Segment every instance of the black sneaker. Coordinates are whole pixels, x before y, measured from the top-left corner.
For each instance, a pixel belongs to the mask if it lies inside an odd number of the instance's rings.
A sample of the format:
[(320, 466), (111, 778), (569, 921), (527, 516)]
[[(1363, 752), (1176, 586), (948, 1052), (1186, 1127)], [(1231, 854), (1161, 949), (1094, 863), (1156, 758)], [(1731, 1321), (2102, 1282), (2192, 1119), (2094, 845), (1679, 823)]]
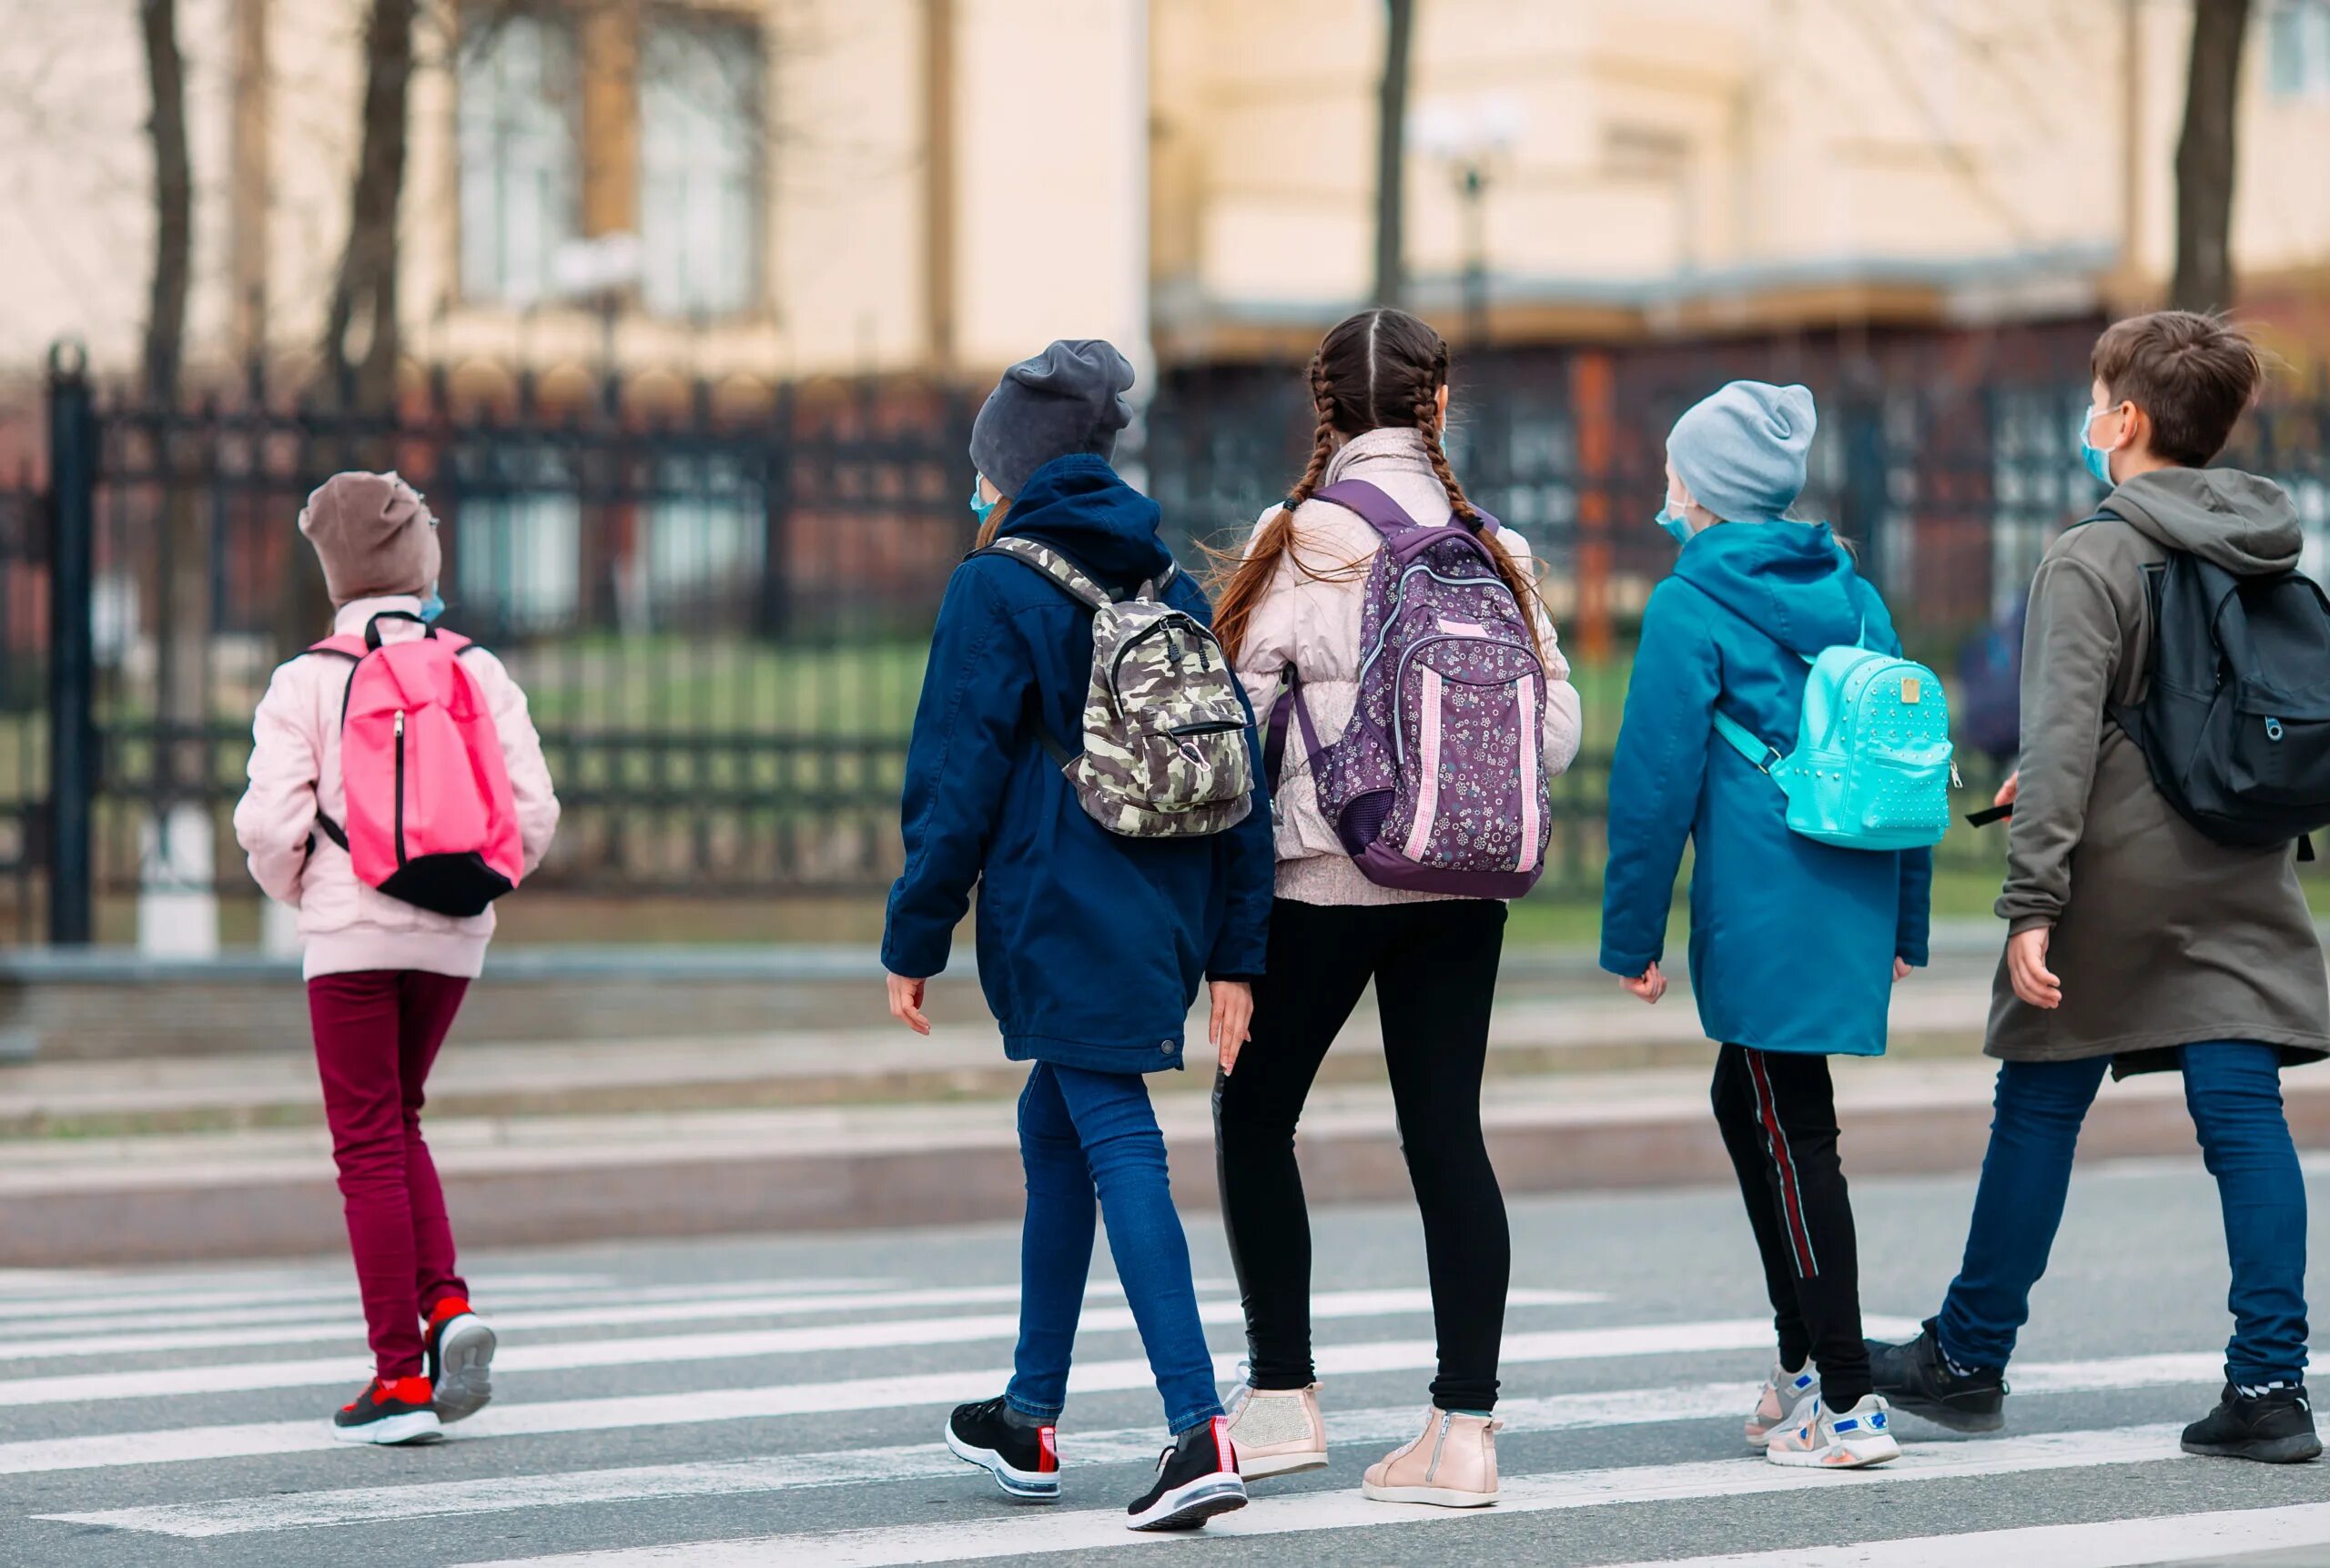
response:
[(1211, 1517), (1246, 1506), (1249, 1495), (1239, 1472), (1227, 1418), (1218, 1416), (1180, 1434), (1160, 1455), (1155, 1483), (1128, 1507), (1128, 1527), (1145, 1532), (1179, 1532), (1197, 1529)]
[(430, 1319), (424, 1340), (423, 1373), (432, 1387), (434, 1408), (441, 1422), (450, 1423), (468, 1418), (491, 1400), (491, 1364), (498, 1343), (493, 1330), (471, 1310), (465, 1298), (447, 1298), (438, 1303)]
[(961, 1405), (953, 1411), (945, 1428), (946, 1445), (957, 1458), (988, 1470), (1006, 1496), (1023, 1502), (1050, 1502), (1058, 1501), (1060, 1492), (1055, 1425), (1030, 1425), (1013, 1421), (1006, 1414), (1004, 1399), (1000, 1398)]
[(2009, 1390), (2001, 1369), (1978, 1369), (1963, 1374), (1953, 1371), (1940, 1351), (1935, 1320), (1929, 1319), (1916, 1338), (1899, 1345), (1866, 1340), (1874, 1391), (1884, 1395), (1894, 1410), (1910, 1412), (1950, 1430), (1964, 1432), (1993, 1431), (2004, 1426), (2002, 1405)]
[(2182, 1450), (2190, 1454), (2245, 1459), (2270, 1463), (2299, 1463), (2315, 1459), (2323, 1451), (2304, 1387), (2275, 1389), (2261, 1394), (2244, 1394), (2228, 1382), (2214, 1411), (2183, 1430)]
[(352, 1402), (341, 1408), (334, 1416), (335, 1438), (345, 1442), (392, 1445), (434, 1442), (442, 1437), (440, 1421), (432, 1407), (431, 1388), (426, 1379), (413, 1377), (387, 1381), (375, 1378)]

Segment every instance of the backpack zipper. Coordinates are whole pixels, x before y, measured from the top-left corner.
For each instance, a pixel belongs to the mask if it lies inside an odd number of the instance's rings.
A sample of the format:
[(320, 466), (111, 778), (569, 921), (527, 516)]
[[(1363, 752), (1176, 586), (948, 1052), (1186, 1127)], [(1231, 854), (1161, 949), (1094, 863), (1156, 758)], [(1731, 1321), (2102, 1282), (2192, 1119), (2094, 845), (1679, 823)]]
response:
[(396, 747), (394, 779), (395, 783), (393, 814), (394, 835), (398, 865), (401, 867), (407, 864), (404, 822), (406, 758), (405, 737), (406, 713), (402, 709), (395, 713), (394, 733)]
[(1503, 579), (1492, 576), (1480, 578), (1460, 578), (1451, 577), (1421, 564), (1409, 566), (1395, 582), (1390, 595), (1390, 606), (1386, 612), (1375, 643), (1363, 662), (1359, 680), (1363, 683), (1383, 649), (1385, 636), (1396, 613), (1409, 577), (1420, 572), (1444, 585), (1464, 588), (1504, 588)]

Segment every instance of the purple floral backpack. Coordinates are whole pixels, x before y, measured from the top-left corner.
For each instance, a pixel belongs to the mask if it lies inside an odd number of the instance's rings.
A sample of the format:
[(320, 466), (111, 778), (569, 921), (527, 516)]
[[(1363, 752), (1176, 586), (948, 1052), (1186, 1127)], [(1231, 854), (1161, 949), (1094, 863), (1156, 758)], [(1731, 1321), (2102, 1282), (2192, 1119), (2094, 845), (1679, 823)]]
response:
[(1488, 539), (1498, 525), (1484, 513), (1479, 528), (1419, 525), (1382, 490), (1365, 481), (1345, 481), (1318, 491), (1312, 498), (1344, 507), (1369, 522), (1383, 541), (1365, 583), (1359, 698), (1350, 725), (1334, 744), (1322, 746), (1294, 671), (1272, 712), (1267, 764), (1276, 777), (1290, 714), (1300, 726), (1321, 809), (1363, 875), (1382, 886), (1506, 900), (1526, 894), (1542, 873), (1550, 828), (1543, 736), (1546, 681), (1525, 610), (1498, 574)]

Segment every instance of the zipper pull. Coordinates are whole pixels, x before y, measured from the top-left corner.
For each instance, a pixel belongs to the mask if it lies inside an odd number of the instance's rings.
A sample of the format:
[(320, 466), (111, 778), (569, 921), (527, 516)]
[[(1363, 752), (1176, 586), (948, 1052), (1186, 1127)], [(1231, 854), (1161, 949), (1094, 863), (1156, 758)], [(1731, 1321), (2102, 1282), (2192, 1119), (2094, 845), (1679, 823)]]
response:
[(2265, 721), (2265, 730), (2268, 739), (2277, 744), (2284, 738), (2284, 730), (2281, 720), (2277, 717), (2268, 716)]
[(404, 735), (406, 715), (404, 710), (399, 710), (395, 712), (394, 723), (394, 736), (400, 741)]
[(1954, 756), (1950, 763), (1950, 775), (1951, 787), (1955, 789), (1963, 789), (1964, 782)]

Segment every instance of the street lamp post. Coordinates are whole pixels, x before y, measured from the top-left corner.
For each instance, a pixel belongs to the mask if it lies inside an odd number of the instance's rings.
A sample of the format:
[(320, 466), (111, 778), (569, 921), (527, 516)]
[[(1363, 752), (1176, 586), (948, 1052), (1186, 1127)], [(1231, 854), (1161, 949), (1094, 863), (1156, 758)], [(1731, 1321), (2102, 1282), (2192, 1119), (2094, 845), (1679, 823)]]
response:
[(1412, 118), (1412, 141), (1417, 148), (1443, 164), (1452, 179), (1462, 215), (1463, 272), (1462, 293), (1465, 337), (1471, 348), (1485, 347), (1491, 335), (1489, 248), (1486, 228), (1486, 197), (1494, 176), (1520, 137), (1525, 116), (1517, 100), (1502, 95), (1432, 102), (1420, 106)]

